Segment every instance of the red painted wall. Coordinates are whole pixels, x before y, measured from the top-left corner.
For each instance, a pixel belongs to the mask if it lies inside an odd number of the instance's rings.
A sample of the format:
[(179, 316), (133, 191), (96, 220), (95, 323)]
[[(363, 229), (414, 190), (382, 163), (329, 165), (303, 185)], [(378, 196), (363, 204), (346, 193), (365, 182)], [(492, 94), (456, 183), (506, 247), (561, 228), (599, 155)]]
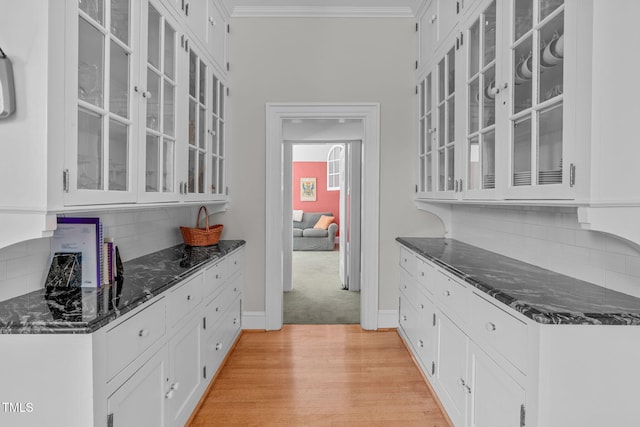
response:
[[(305, 212), (332, 212), (335, 217), (334, 222), (339, 223), (339, 207), (340, 191), (327, 191), (327, 162), (293, 162), (292, 167), (293, 167), (292, 174), (293, 178), (292, 189), (293, 201), (292, 206), (294, 210), (302, 210)], [(300, 201), (300, 178), (316, 178), (316, 201)]]

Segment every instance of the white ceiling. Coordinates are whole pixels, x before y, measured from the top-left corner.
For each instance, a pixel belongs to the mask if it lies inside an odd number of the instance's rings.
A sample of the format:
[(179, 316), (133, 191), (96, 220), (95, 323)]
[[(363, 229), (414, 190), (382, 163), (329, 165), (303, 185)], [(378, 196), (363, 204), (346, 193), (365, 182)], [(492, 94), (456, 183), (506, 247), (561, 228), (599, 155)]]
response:
[(235, 17), (254, 16), (352, 16), (404, 17), (415, 16), (420, 6), (425, 0), (222, 0), (230, 15)]

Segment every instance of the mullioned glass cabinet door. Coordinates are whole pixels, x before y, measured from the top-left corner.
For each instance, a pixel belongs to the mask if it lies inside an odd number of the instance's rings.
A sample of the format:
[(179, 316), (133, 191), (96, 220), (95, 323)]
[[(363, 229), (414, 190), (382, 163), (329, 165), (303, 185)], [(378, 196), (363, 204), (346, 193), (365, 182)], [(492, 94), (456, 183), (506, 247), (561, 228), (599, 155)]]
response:
[(514, 0), (514, 5), (510, 51), (512, 75), (512, 97), (510, 116), (511, 165), (510, 187), (548, 186), (566, 184), (563, 161), (563, 112), (564, 72), (564, 0)]
[(132, 5), (129, 0), (94, 0), (78, 2), (77, 10), (71, 11), (76, 23), (69, 32), (75, 40), (77, 56), (70, 57), (69, 63), (77, 63), (77, 91), (76, 102), (77, 126), (76, 135), (70, 136), (77, 143), (69, 145), (65, 177), (65, 204), (96, 204), (134, 201), (136, 196), (136, 181), (132, 173), (136, 155), (132, 145), (132, 127), (137, 113), (131, 103), (132, 76), (136, 71), (136, 56), (133, 50), (136, 29), (131, 27), (135, 19)]
[(496, 188), (496, 96), (500, 90), (500, 85), (497, 81), (497, 70), (500, 66), (497, 59), (497, 28), (499, 20), (497, 18), (496, 1), (493, 1), (487, 8), (483, 10), (471, 25), (468, 31), (467, 86), (467, 147), (465, 155), (466, 163), (465, 197), (469, 197), (474, 192), (485, 193)]
[(140, 178), (140, 201), (159, 201), (176, 200), (178, 196), (176, 169), (177, 144), (176, 131), (176, 104), (178, 84), (177, 41), (176, 31), (177, 25), (162, 8), (158, 7), (152, 3), (148, 3), (146, 10), (146, 26), (144, 30), (146, 37), (145, 68), (141, 77), (146, 83), (142, 96), (144, 101), (141, 106), (141, 119), (142, 137), (140, 141), (141, 157), (144, 163), (143, 174)]

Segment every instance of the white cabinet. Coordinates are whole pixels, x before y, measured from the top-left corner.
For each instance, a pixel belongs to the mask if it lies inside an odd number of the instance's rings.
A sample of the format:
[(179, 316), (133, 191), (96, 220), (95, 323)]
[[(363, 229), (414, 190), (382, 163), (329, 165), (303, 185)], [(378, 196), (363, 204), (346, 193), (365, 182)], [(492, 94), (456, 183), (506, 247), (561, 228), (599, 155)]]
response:
[(125, 0), (115, 0), (109, 3), (102, 0), (94, 2), (67, 2), (67, 20), (76, 24), (67, 26), (66, 48), (59, 53), (66, 52), (65, 61), (67, 65), (67, 103), (69, 115), (66, 123), (65, 158), (65, 205), (88, 204), (121, 203), (136, 201), (137, 185), (136, 175), (137, 153), (135, 144), (139, 121), (138, 111), (142, 96), (148, 94), (144, 90), (134, 93), (139, 72), (140, 50), (135, 47), (139, 42), (141, 21), (137, 4)]
[[(527, 0), (504, 2), (484, 0), (467, 5), (464, 14), (447, 14), (456, 21), (455, 46), (463, 53), (453, 56), (452, 41), (445, 41), (438, 51), (439, 62), (429, 69), (421, 70), (417, 84), (426, 86), (429, 79), (437, 79), (437, 89), (432, 99), (420, 98), (418, 198), (503, 200), (508, 199), (575, 199), (575, 139), (576, 117), (572, 101), (567, 105), (565, 100), (578, 96), (576, 80), (588, 89), (590, 84), (576, 72), (577, 27), (587, 24), (587, 20), (578, 21), (579, 9), (588, 5), (570, 1)], [(428, 102), (432, 102), (437, 120), (435, 125), (428, 125)], [(429, 152), (428, 135), (436, 134), (437, 148)]]
[[(117, 319), (92, 333), (50, 333), (0, 334), (0, 356), (3, 362), (0, 366), (6, 401), (29, 403), (34, 410), (29, 413), (2, 413), (3, 424), (28, 427), (35, 425), (62, 426), (184, 426), (239, 335), (242, 327), (243, 255), (244, 248), (240, 248), (217, 262), (228, 262), (230, 275), (207, 300), (197, 297), (205, 293), (204, 271), (197, 272), (189, 278), (127, 312)], [(78, 408), (72, 411), (60, 411), (69, 401), (71, 395)], [(52, 384), (57, 386), (53, 393)]]
[(138, 201), (145, 202), (177, 201), (178, 197), (177, 169), (181, 161), (179, 133), (178, 98), (184, 89), (186, 74), (179, 60), (182, 53), (178, 43), (180, 25), (160, 2), (150, 1), (140, 3), (142, 20), (141, 37), (141, 70), (138, 84), (133, 88), (135, 93), (142, 91), (143, 102), (140, 104), (138, 140), (138, 148), (140, 163), (138, 178), (139, 192)]
[(509, 427), (525, 425), (526, 398), (523, 388), (509, 376), (475, 344), (471, 342), (469, 346), (469, 360), (467, 381), (464, 385), (468, 387), (469, 403), (470, 409), (469, 414), (470, 418), (468, 423), (469, 427)]
[[(227, 114), (228, 96), (226, 10), (215, 0), (189, 2), (189, 16), (185, 15), (186, 4), (180, 0), (124, 0), (66, 1), (55, 5), (43, 0), (30, 4), (14, 4), (7, 0), (0, 0), (0, 8), (13, 11), (0, 17), (0, 25), (8, 35), (3, 48), (12, 60), (15, 70), (17, 97), (21, 105), (14, 116), (3, 121), (0, 158), (8, 159), (0, 170), (0, 191), (3, 195), (0, 205), (0, 248), (25, 240), (50, 235), (56, 226), (55, 215), (61, 212), (129, 207), (142, 203), (209, 203), (222, 207), (227, 198), (228, 140), (229, 118)], [(198, 93), (189, 90), (189, 47), (195, 51), (203, 72), (203, 84), (196, 82)], [(189, 95), (205, 110), (195, 109), (194, 117), (189, 110)], [(189, 128), (188, 121), (195, 122), (196, 128)], [(188, 156), (198, 149), (198, 157)]]
[(201, 358), (201, 326), (200, 317), (192, 319), (170, 339), (168, 346), (170, 366), (168, 378), (169, 387), (165, 394), (167, 401), (171, 425), (184, 425), (198, 402), (203, 386), (204, 373)]
[(208, 9), (207, 20), (208, 29), (207, 46), (207, 50), (214, 62), (220, 70), (224, 71), (227, 70), (227, 44), (228, 24), (224, 15), (219, 9), (222, 5), (218, 6), (214, 0), (207, 0)]
[(161, 427), (173, 425), (167, 420), (166, 411), (166, 391), (166, 379), (168, 375), (168, 356), (166, 346), (162, 348), (148, 360), (119, 388), (108, 398), (107, 405), (108, 416), (107, 417), (107, 426), (126, 426)]
[[(640, 327), (627, 325), (583, 325), (539, 324), (471, 285), (466, 285), (443, 268), (401, 246), (400, 255), (400, 333), (455, 427), (563, 427), (569, 425), (592, 427), (603, 425), (639, 425), (640, 415), (634, 408), (635, 385), (640, 381), (640, 372), (635, 368), (640, 357)], [(432, 317), (419, 317), (420, 307), (426, 301), (426, 312)], [(420, 344), (420, 337), (426, 337), (424, 348)], [(429, 356), (437, 355), (431, 366)]]
[(469, 389), (467, 383), (467, 354), (468, 338), (458, 327), (445, 316), (441, 315), (438, 320), (438, 359), (436, 364), (437, 382), (441, 391), (439, 397), (446, 409), (448, 414), (455, 426), (466, 426), (467, 406), (467, 396)]

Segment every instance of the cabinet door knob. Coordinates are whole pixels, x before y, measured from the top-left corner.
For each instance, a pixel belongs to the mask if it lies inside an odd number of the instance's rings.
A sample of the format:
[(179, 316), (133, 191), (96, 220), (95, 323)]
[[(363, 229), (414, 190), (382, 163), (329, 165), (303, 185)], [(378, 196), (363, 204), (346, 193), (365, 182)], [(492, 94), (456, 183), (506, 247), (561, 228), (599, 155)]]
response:
[(165, 398), (170, 400), (172, 399), (174, 394), (174, 390), (170, 389), (172, 390), (170, 390), (165, 394)]
[(459, 378), (457, 381), (457, 384), (462, 387), (465, 387), (465, 382), (463, 378)]
[(434, 16), (433, 14), (430, 20), (431, 23), (434, 23), (437, 19), (437, 15), (434, 14)]
[(141, 337), (148, 337), (149, 335), (149, 331), (145, 329), (141, 329), (138, 334), (140, 338)]
[(419, 339), (421, 340), (418, 340), (419, 345), (420, 347), (424, 347), (424, 343), (423, 340)]
[(187, 301), (190, 301), (191, 299), (191, 295), (187, 295)]
[(487, 331), (494, 331), (496, 330), (496, 326), (495, 324), (491, 322), (487, 322), (486, 327)]
[(215, 26), (216, 24), (215, 19), (214, 21), (213, 17), (209, 17), (208, 20), (210, 24), (210, 25)]
[(216, 343), (216, 345), (215, 350), (217, 351), (221, 349), (222, 348), (222, 344), (220, 343)]
[(447, 297), (451, 296), (451, 292), (449, 290), (445, 290), (443, 293), (443, 296)]

